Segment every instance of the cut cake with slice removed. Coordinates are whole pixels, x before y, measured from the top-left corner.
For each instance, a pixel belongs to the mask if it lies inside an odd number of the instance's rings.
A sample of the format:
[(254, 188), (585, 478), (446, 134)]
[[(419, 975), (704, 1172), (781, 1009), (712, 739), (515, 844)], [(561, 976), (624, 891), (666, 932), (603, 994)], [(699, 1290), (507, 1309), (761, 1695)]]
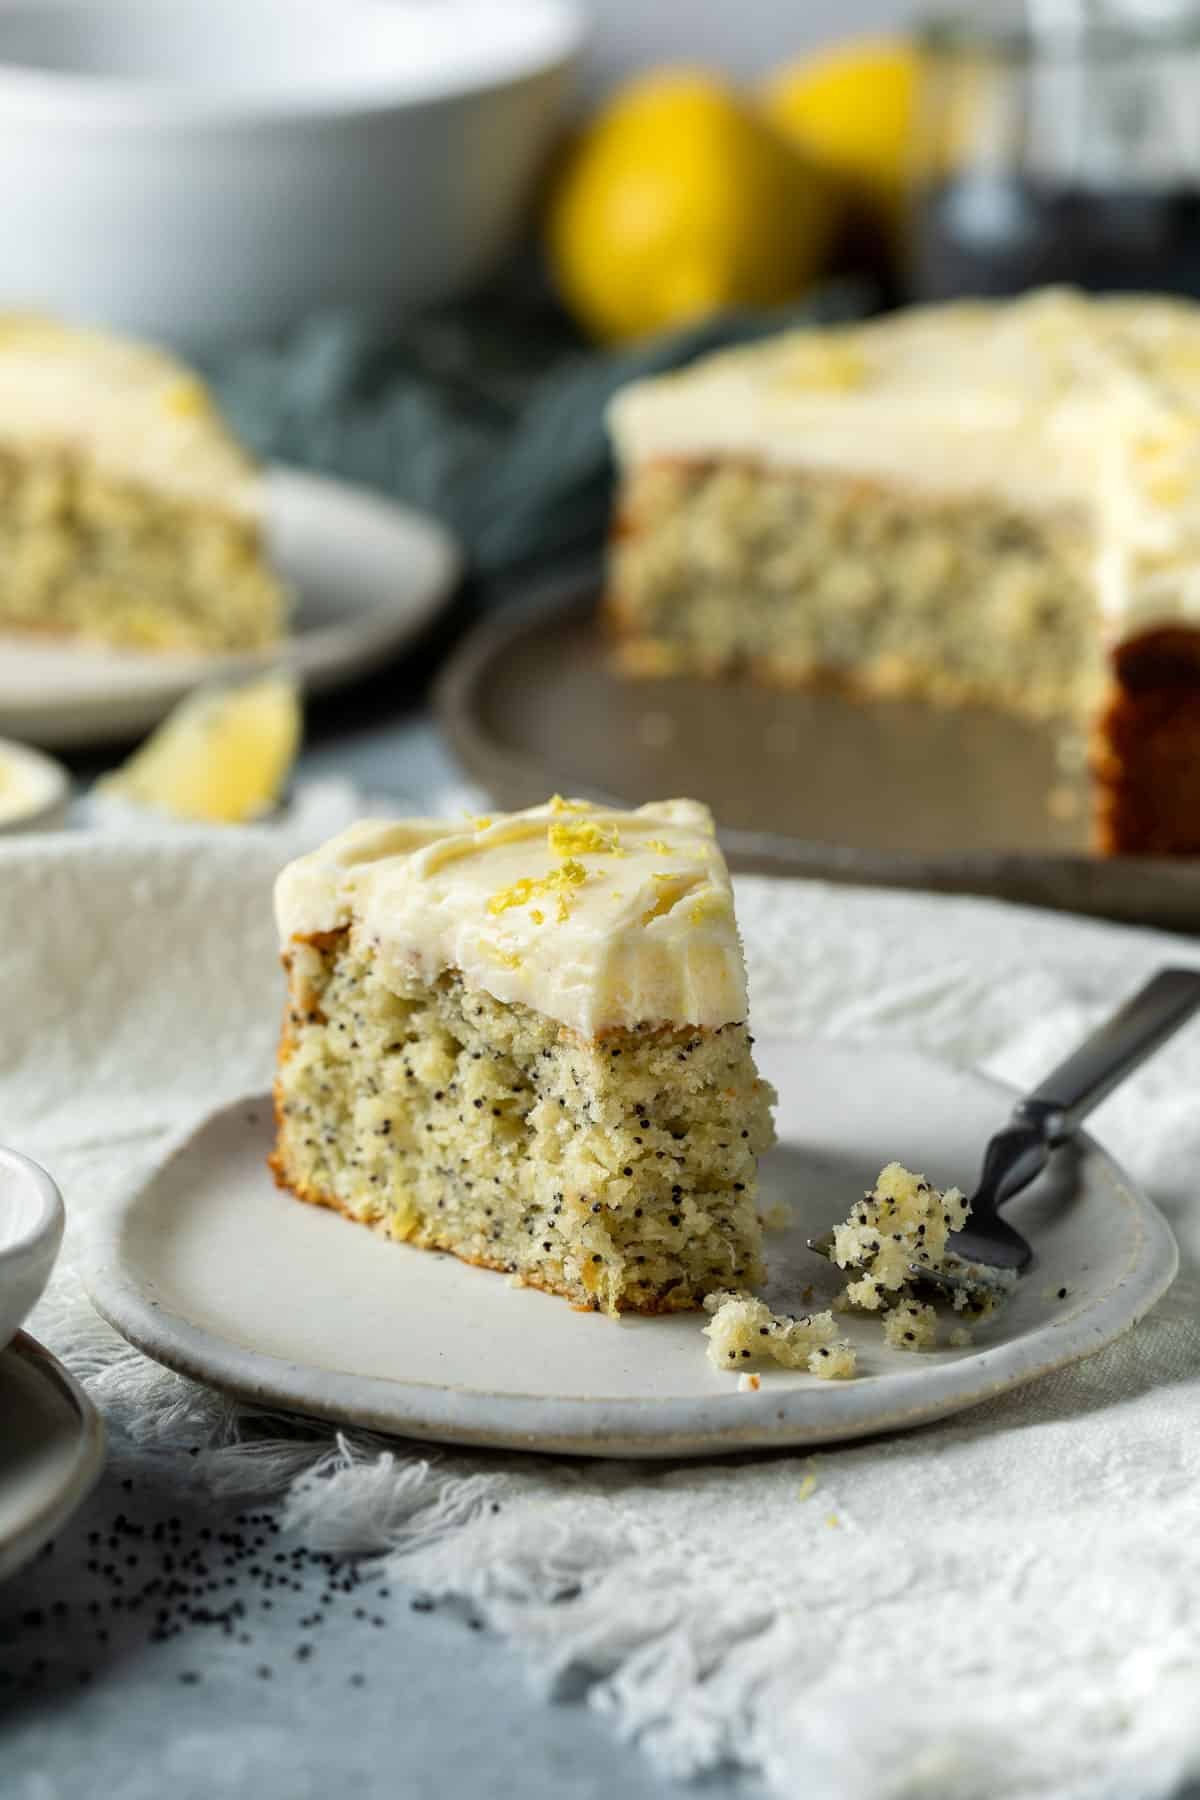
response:
[(281, 1186), (397, 1238), (497, 1269), (595, 1310), (655, 1312), (696, 1308), (713, 1289), (751, 1286), (763, 1276), (755, 1159), (773, 1140), (770, 1087), (756, 1074), (748, 1031), (745, 971), (729, 879), (707, 808), (681, 799), (621, 813), (557, 799), (522, 813), (471, 822), (362, 822), (282, 872), (275, 901), (289, 988), (276, 1085), (277, 1143), (270, 1163)]
[[(1088, 767), (1095, 846), (1109, 854), (1200, 854), (1200, 308), (1193, 299), (1133, 294), (1100, 297), (1054, 288), (1016, 298), (909, 308), (859, 325), (787, 331), (623, 388), (609, 415), (620, 480), (604, 607), (625, 669), (643, 674), (739, 672), (781, 686), (832, 687), (857, 700), (922, 699), (950, 707), (977, 705), (1051, 723), (1066, 773)], [(1067, 783), (1066, 804), (1089, 798)]]

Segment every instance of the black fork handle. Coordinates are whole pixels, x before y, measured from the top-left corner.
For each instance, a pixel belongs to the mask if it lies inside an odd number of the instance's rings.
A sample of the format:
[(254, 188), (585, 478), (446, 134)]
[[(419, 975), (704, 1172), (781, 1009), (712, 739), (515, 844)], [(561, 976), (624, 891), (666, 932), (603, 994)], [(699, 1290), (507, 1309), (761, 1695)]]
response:
[(1200, 1007), (1200, 971), (1170, 967), (1159, 972), (1090, 1035), (1088, 1039), (1019, 1103), (1013, 1115), (1014, 1123), (1034, 1126), (1049, 1146), (1061, 1143), (1072, 1135), (1082, 1120), (1130, 1073), (1172, 1036)]

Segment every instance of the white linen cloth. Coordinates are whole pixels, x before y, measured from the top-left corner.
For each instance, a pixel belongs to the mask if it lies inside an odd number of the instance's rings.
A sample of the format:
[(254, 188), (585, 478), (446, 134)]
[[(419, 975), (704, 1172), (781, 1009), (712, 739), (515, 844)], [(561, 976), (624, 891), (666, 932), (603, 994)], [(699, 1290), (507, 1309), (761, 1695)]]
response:
[[(64, 838), (0, 849), (0, 1136), (45, 1162), (62, 1184), (73, 1223), (60, 1271), (31, 1326), (84, 1378), (101, 1407), (160, 1455), (206, 1435), (202, 1470), (219, 1489), (276, 1496), (313, 1547), (387, 1553), (405, 1579), (432, 1593), (462, 1595), (523, 1654), (548, 1693), (583, 1695), (673, 1774), (737, 1765), (761, 1770), (775, 1793), (812, 1800), (873, 1800), (900, 1795), (1111, 1800), (1169, 1795), (1200, 1763), (1200, 1208), (1200, 1028), (1191, 1027), (1097, 1114), (1097, 1132), (1163, 1205), (1180, 1239), (1184, 1271), (1169, 1297), (1130, 1337), (1093, 1359), (938, 1426), (807, 1456), (772, 1455), (655, 1467), (502, 1456), (290, 1431), (249, 1415), (134, 1353), (92, 1315), (73, 1267), (80, 1218), (149, 1171), (172, 1141), (216, 1105), (269, 1082), (281, 992), (269, 898), (272, 875), (289, 850), (268, 834), (180, 834), (159, 844)], [(1022, 1082), (1039, 1074), (1108, 1008), (1164, 961), (1200, 962), (1188, 941), (979, 902), (747, 879), (737, 883), (757, 1029), (907, 1045)]]

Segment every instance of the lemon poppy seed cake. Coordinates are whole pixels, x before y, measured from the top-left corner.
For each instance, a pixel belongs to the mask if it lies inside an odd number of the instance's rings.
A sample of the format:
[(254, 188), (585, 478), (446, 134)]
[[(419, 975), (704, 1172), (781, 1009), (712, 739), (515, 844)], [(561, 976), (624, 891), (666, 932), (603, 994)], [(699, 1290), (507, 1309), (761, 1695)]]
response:
[(557, 799), (524, 812), (469, 822), (363, 822), (286, 868), (277, 884), (276, 911), (289, 987), (276, 1086), (277, 1142), (271, 1165), (282, 1186), (396, 1238), (498, 1269), (593, 1309), (657, 1312), (698, 1307), (710, 1290), (751, 1285), (763, 1276), (755, 1159), (772, 1142), (771, 1088), (756, 1074), (748, 1031), (745, 971), (729, 879), (707, 808), (681, 799), (621, 813)]
[(263, 549), (262, 485), (257, 466), (232, 438), (198, 378), (176, 360), (149, 346), (33, 317), (0, 316), (0, 629), (72, 636), (150, 651), (238, 651), (267, 645), (279, 638), (285, 625), (286, 594)]
[(682, 371), (633, 384), (617, 395), (609, 416), (621, 481), (610, 563), (606, 610), (633, 673), (744, 671), (767, 682), (836, 685), (855, 697), (907, 695), (951, 705), (978, 703), (1053, 722), (1090, 749), (1096, 844), (1107, 852), (1200, 853), (1200, 307), (1184, 300), (1149, 297), (1089, 298), (1069, 290), (1046, 290), (1009, 302), (966, 302), (909, 310), (864, 325), (792, 332), (708, 357)]

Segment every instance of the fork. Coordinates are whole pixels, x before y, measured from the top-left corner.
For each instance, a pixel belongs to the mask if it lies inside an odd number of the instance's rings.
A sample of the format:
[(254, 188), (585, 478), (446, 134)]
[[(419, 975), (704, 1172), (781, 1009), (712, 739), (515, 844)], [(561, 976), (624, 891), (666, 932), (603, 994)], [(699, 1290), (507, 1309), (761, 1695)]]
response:
[[(1200, 1006), (1200, 971), (1170, 967), (1157, 973), (1015, 1106), (1007, 1123), (991, 1139), (986, 1148), (978, 1184), (971, 1199), (968, 1227), (950, 1238), (948, 1247), (959, 1268), (935, 1271), (914, 1262), (909, 1270), (914, 1282), (939, 1289), (943, 1294), (977, 1293), (989, 1283), (969, 1265), (982, 1265), (984, 1271), (1000, 1271), (1003, 1278), (1024, 1274), (1035, 1255), (1028, 1240), (999, 1215), (999, 1208), (1030, 1184), (1046, 1167), (1053, 1151), (1071, 1141), (1086, 1116), (1184, 1024)], [(808, 1240), (809, 1249), (831, 1260), (835, 1235), (830, 1231)]]

